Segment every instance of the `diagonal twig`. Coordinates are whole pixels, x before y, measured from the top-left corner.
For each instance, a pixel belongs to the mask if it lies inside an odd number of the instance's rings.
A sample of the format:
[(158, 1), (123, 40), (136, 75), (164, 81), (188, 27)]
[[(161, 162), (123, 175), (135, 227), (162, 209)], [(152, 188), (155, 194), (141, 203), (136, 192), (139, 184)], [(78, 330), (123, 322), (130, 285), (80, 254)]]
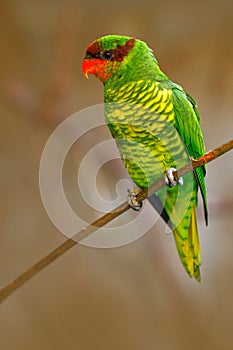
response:
[[(77, 244), (77, 242), (83, 239), (108, 223), (125, 212), (130, 209), (130, 207), (127, 202), (125, 202), (110, 212), (104, 215), (89, 225), (78, 233), (71, 239), (69, 239), (60, 245), (46, 256), (40, 260), (6, 286), (0, 290), (0, 302), (4, 301), (8, 297), (16, 290), (35, 275), (65, 253), (67, 251)], [(232, 140), (206, 153), (202, 156), (192, 161), (178, 170), (173, 172), (174, 177), (179, 177), (217, 158), (223, 154), (233, 149), (233, 140)], [(139, 192), (136, 197), (137, 201), (141, 202), (142, 201), (165, 185), (165, 179), (161, 178), (160, 180), (150, 186), (146, 189)]]

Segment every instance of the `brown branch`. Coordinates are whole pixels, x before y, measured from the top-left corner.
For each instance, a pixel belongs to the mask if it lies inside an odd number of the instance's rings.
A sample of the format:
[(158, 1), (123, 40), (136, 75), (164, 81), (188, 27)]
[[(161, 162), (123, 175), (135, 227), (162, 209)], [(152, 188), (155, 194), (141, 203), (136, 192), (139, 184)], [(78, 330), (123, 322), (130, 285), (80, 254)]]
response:
[[(77, 244), (77, 242), (86, 237), (92, 233), (105, 225), (128, 210), (131, 209), (130, 208), (127, 202), (125, 202), (110, 212), (104, 215), (89, 225), (74, 236), (73, 239), (69, 239), (67, 240), (51, 252), (46, 256), (36, 263), (1, 290), (0, 291), (0, 302), (2, 302), (16, 290), (40, 271), (46, 267), (51, 263), (64, 254), (64, 253)], [(177, 172), (173, 172), (173, 176), (182, 176), (191, 171), (217, 158), (223, 154), (233, 149), (233, 140), (232, 140), (215, 149), (210, 151), (197, 159), (193, 160), (188, 164), (177, 170)], [(148, 189), (142, 190), (137, 194), (137, 200), (140, 202), (147, 198), (151, 194), (157, 191), (165, 185), (165, 181), (163, 177), (162, 179), (151, 185)]]

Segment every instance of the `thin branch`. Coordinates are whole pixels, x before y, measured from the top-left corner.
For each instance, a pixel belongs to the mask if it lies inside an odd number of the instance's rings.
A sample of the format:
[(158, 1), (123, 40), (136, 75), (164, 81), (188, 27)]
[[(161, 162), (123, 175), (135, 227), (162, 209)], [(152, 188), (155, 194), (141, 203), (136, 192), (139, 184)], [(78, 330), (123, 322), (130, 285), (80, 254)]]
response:
[[(130, 208), (127, 202), (125, 202), (110, 212), (104, 215), (89, 225), (78, 233), (71, 239), (67, 240), (51, 252), (46, 256), (36, 263), (1, 290), (0, 291), (0, 302), (4, 301), (8, 297), (16, 290), (29, 280), (40, 271), (46, 267), (51, 263), (64, 254), (64, 253), (77, 244), (77, 242), (83, 239), (89, 235), (94, 232), (125, 212), (130, 209)], [(217, 158), (223, 154), (233, 149), (233, 140), (232, 140), (210, 151), (197, 159), (193, 160), (188, 164), (177, 170), (173, 172), (174, 177), (182, 176), (191, 171)], [(137, 200), (140, 202), (147, 198), (149, 196), (157, 191), (165, 185), (165, 181), (163, 177), (162, 179), (151, 185), (148, 189), (142, 190), (137, 194)]]

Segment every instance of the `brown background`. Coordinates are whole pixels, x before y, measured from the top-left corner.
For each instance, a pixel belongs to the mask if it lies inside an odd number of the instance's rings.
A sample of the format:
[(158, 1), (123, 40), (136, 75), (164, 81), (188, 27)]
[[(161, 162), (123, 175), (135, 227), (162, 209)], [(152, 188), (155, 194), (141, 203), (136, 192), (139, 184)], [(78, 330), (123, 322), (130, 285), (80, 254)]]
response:
[[(85, 80), (80, 69), (82, 57), (89, 42), (102, 35), (114, 33), (130, 35), (143, 39), (153, 48), (161, 66), (171, 79), (182, 85), (198, 102), (207, 149), (213, 148), (232, 138), (233, 122), (233, 41), (233, 4), (232, 0), (184, 1), (132, 1), (128, 0), (111, 2), (103, 0), (97, 1), (46, 1), (1, 1), (0, 37), (1, 57), (0, 71), (1, 165), (1, 190), (0, 283), (2, 287), (62, 242), (64, 238), (51, 223), (41, 203), (38, 182), (38, 171), (41, 154), (48, 137), (59, 123), (74, 112), (103, 101), (103, 88), (96, 79)], [(207, 187), (210, 212), (209, 226), (205, 228), (202, 213), (198, 214), (203, 257), (201, 285), (188, 278), (178, 260), (172, 236), (164, 234), (164, 226), (162, 222), (140, 240), (121, 248), (103, 250), (77, 246), (35, 277), (1, 305), (0, 314), (0, 341), (2, 350), (99, 349), (212, 349), (231, 350), (233, 342), (233, 219), (232, 152), (208, 165)]]

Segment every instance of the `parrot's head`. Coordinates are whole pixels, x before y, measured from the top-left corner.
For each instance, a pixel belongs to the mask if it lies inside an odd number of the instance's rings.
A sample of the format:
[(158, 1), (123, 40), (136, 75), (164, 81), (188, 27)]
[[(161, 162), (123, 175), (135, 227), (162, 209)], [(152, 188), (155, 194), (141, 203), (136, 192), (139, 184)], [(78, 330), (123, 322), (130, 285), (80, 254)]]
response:
[(153, 64), (157, 63), (151, 49), (141, 40), (126, 36), (113, 35), (109, 35), (97, 39), (88, 46), (85, 57), (82, 64), (82, 71), (87, 78), (89, 74), (93, 74), (104, 83), (111, 78), (120, 79), (130, 75), (135, 76), (135, 71), (139, 76), (141, 69), (145, 70), (149, 63), (153, 62)]

